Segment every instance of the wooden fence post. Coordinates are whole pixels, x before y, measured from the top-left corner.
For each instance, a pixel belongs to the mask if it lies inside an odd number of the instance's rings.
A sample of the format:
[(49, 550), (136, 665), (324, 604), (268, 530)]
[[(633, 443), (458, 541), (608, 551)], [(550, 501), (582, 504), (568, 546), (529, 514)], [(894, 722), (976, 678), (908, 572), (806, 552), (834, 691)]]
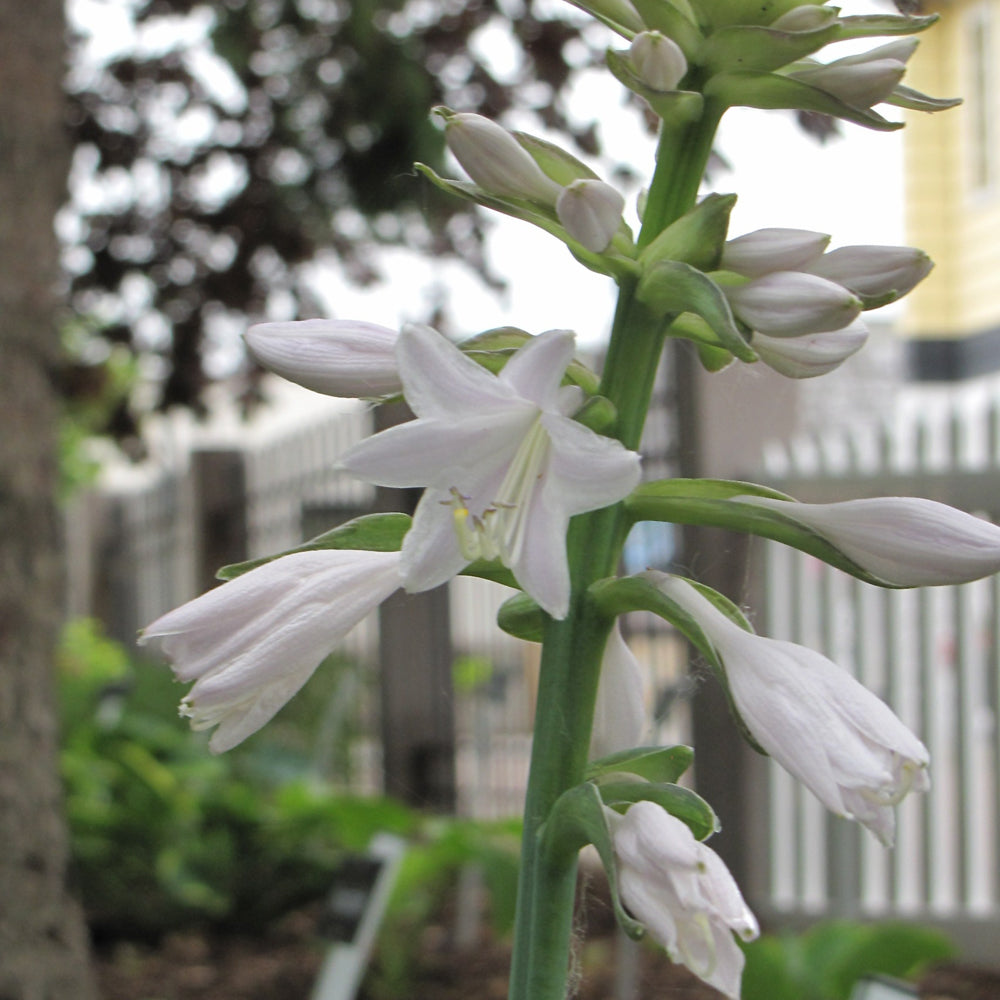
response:
[(249, 528), (246, 460), (243, 452), (235, 449), (200, 449), (192, 452), (191, 461), (197, 522), (195, 576), (200, 592), (218, 585), (215, 573), (221, 566), (247, 559), (249, 555)]
[[(449, 598), (447, 585), (428, 592), (410, 595), (400, 591), (383, 603), (380, 609), (380, 662), (384, 792), (409, 804), (446, 813), (454, 812), (456, 801), (456, 747)], [(376, 510), (412, 512), (422, 491), (381, 488), (377, 489)], [(402, 406), (380, 406), (375, 412), (376, 430), (382, 430), (408, 419), (408, 411)]]

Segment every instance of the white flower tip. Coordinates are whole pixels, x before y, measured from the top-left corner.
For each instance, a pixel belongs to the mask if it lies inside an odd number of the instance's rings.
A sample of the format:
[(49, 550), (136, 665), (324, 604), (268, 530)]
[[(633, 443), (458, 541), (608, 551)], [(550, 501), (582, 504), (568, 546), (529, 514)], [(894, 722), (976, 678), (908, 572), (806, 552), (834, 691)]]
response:
[(472, 180), (485, 191), (498, 196), (531, 200), (550, 206), (558, 196), (560, 186), (543, 172), (536, 162), (511, 133), (488, 118), (472, 113), (456, 113), (439, 107), (434, 112), (445, 121), (445, 138), (449, 149)]
[(810, 231), (773, 227), (754, 231), (729, 240), (724, 245), (721, 260), (721, 267), (750, 278), (756, 278), (775, 271), (798, 271), (822, 255), (830, 240), (830, 235)]
[(631, 44), (629, 54), (632, 65), (638, 77), (652, 90), (664, 93), (674, 91), (687, 72), (688, 64), (683, 52), (675, 41), (657, 31), (643, 31), (636, 35)]
[(820, 29), (834, 22), (837, 17), (836, 9), (812, 4), (805, 4), (787, 11), (771, 23), (770, 27), (775, 30), (790, 32), (802, 32)]
[(793, 338), (774, 338), (755, 331), (751, 339), (751, 345), (763, 362), (778, 373), (790, 378), (801, 379), (817, 377), (831, 372), (863, 347), (868, 338), (868, 330), (861, 321), (856, 321), (843, 329)]
[(569, 235), (591, 252), (603, 254), (620, 226), (625, 202), (623, 196), (611, 186), (599, 180), (582, 179), (573, 182), (562, 190), (556, 202), (557, 216)]
[(333, 396), (353, 398), (386, 396), (400, 392), (401, 384), (395, 358), (396, 331), (376, 324), (354, 321), (313, 319), (309, 320), (258, 324), (250, 327), (244, 335), (248, 350), (259, 364), (282, 377), (311, 390)]

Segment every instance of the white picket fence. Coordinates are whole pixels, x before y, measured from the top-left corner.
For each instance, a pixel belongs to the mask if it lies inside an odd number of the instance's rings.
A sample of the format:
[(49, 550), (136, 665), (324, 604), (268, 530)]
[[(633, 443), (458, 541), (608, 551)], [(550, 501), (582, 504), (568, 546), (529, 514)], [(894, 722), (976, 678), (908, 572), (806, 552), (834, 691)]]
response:
[[(821, 650), (885, 699), (928, 746), (932, 757), (932, 786), (928, 795), (908, 797), (898, 809), (897, 848), (889, 852), (849, 822), (833, 818), (777, 766), (768, 766), (766, 803), (755, 842), (762, 845), (765, 876), (760, 887), (776, 914), (866, 916), (892, 915), (931, 921), (951, 928), (969, 952), (994, 961), (1000, 950), (1000, 682), (1000, 580), (995, 578), (958, 587), (889, 591), (863, 584), (810, 557), (774, 543), (763, 544), (765, 617), (758, 630)], [(802, 500), (817, 502), (881, 495), (924, 495), (1000, 521), (1000, 393), (983, 386), (960, 397), (946, 394), (903, 399), (892, 418), (877, 426), (800, 439), (769, 454), (767, 480)]]

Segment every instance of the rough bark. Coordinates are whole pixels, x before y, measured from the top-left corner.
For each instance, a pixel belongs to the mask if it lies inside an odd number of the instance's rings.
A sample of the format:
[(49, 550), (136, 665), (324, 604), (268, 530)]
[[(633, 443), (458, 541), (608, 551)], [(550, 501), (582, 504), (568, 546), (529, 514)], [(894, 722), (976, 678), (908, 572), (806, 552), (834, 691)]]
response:
[(80, 911), (66, 889), (67, 841), (57, 769), (57, 731), (52, 669), (53, 649), (61, 618), (62, 572), (56, 487), (56, 401), (52, 372), (57, 350), (54, 286), (58, 256), (52, 221), (63, 196), (68, 159), (63, 126), (63, 0), (0, 0), (0, 1000), (89, 1000), (94, 994), (87, 963), (86, 931)]

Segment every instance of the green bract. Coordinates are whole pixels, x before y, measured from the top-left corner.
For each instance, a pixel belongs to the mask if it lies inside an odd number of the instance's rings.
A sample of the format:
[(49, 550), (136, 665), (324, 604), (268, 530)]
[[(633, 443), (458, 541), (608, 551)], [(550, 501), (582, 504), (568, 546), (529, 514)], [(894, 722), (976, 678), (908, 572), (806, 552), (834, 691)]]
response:
[(640, 302), (671, 320), (684, 313), (693, 313), (701, 317), (716, 336), (718, 344), (743, 361), (756, 361), (756, 354), (748, 344), (734, 318), (728, 302), (717, 284), (700, 271), (685, 263), (669, 260), (658, 260), (645, 270), (639, 284), (637, 295)]
[(329, 549), (383, 551), (398, 551), (401, 547), (403, 538), (410, 527), (411, 516), (401, 513), (361, 515), (296, 547), (267, 556), (221, 567), (216, 573), (217, 579), (229, 581), (255, 568), (292, 553)]

